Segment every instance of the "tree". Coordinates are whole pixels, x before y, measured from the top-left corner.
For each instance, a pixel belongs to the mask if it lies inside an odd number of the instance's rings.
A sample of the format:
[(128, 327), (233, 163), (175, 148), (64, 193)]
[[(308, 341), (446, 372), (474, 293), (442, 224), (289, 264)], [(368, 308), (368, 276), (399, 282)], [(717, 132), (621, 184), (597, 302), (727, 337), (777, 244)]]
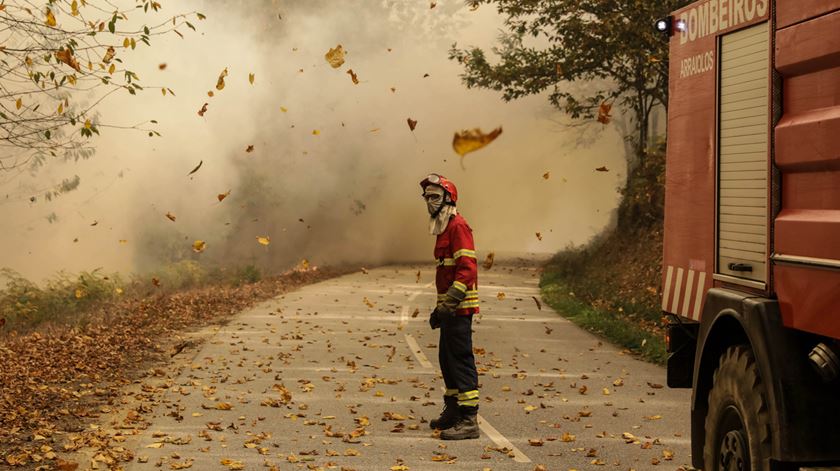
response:
[[(148, 27), (141, 20), (153, 17), (162, 7), (160, 2), (149, 0), (19, 0), (10, 3), (0, 3), (0, 138), (0, 170), (9, 171), (27, 168), (33, 170), (44, 165), (50, 157), (78, 160), (89, 157), (93, 151), (87, 144), (101, 129), (122, 127), (147, 132), (150, 137), (160, 135), (151, 127), (156, 121), (127, 126), (118, 126), (101, 121), (96, 113), (97, 106), (113, 93), (124, 92), (134, 95), (143, 90), (139, 76), (129, 68), (126, 51), (150, 45), (153, 37), (168, 33), (183, 35), (177, 29), (184, 27), (196, 29), (187, 19), (194, 14), (199, 20), (205, 17), (199, 13), (178, 14)], [(167, 88), (157, 86), (164, 95), (173, 93)]]
[[(493, 50), (500, 62), (491, 65), (484, 50), (477, 48), (459, 49), (456, 43), (450, 51), (450, 58), (464, 65), (463, 81), (468, 88), (478, 87), (500, 91), (506, 101), (550, 90), (549, 99), (553, 105), (574, 119), (597, 120), (605, 124), (610, 121), (610, 108), (616, 103), (628, 113), (633, 125), (632, 141), (635, 152), (627, 156), (630, 168), (641, 162), (647, 149), (651, 114), (659, 105), (667, 109), (668, 75), (667, 40), (654, 29), (655, 20), (689, 2), (684, 0), (470, 0), (470, 3), (495, 4), (498, 12), (505, 17), (505, 30)], [(570, 87), (572, 82), (587, 82), (587, 87)]]

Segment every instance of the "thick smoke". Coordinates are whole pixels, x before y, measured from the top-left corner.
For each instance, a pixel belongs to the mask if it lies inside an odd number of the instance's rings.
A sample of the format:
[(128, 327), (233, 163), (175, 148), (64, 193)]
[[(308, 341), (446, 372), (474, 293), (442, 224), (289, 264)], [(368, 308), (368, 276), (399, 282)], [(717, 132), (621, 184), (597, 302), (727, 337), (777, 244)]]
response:
[[(195, 9), (207, 15), (207, 20), (195, 23), (199, 31), (155, 39), (151, 46), (128, 53), (148, 90), (138, 97), (122, 96), (110, 100), (101, 110), (104, 119), (125, 124), (156, 118), (162, 138), (148, 138), (144, 133), (106, 129), (92, 160), (55, 165), (33, 177), (22, 177), (0, 186), (0, 209), (3, 219), (1, 266), (10, 266), (28, 276), (41, 277), (60, 269), (147, 270), (184, 256), (222, 264), (253, 263), (268, 269), (283, 269), (305, 257), (316, 264), (354, 263), (369, 264), (430, 258), (432, 242), (418, 183), (427, 172), (440, 172), (456, 182), (460, 194), (459, 209), (472, 225), (480, 252), (549, 252), (586, 241), (608, 223), (624, 173), (623, 142), (612, 126), (599, 131), (597, 141), (579, 148), (579, 129), (557, 125), (559, 116), (540, 95), (505, 104), (494, 91), (467, 90), (460, 82), (461, 65), (446, 59), (450, 45), (491, 47), (503, 21), (488, 5), (471, 12), (461, 0), (439, 0), (433, 10), (427, 2), (410, 0), (204, 1), (168, 2), (164, 14)], [(504, 133), (488, 147), (466, 157), (463, 170), (450, 144), (455, 130), (478, 127), (486, 131), (502, 125)], [(51, 202), (29, 202), (28, 194), (75, 174), (82, 176), (80, 188)], [(323, 55), (339, 43), (348, 51), (345, 65), (333, 70)], [(207, 240), (207, 250), (198, 256), (189, 249), (195, 239)], [(215, 90), (217, 76), (226, 67), (229, 71), (224, 91)], [(177, 96), (163, 96), (154, 85), (172, 88)], [(256, 236), (270, 236), (270, 246), (258, 245)], [(419, 121), (414, 133), (408, 130), (407, 117)], [(196, 114), (205, 101), (209, 106), (203, 118)], [(352, 83), (348, 68), (357, 73), (360, 84)], [(193, 176), (186, 176), (201, 160), (203, 165)], [(230, 196), (219, 203), (217, 195), (231, 190)], [(164, 216), (168, 211), (178, 218), (173, 223)], [(593, 170), (605, 164), (608, 173)]]

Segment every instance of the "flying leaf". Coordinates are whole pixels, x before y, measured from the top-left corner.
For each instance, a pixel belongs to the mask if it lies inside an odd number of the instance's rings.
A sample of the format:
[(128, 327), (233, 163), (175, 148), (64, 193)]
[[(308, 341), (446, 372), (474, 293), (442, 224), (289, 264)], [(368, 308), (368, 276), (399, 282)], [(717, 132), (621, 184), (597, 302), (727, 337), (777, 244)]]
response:
[(266, 246), (270, 245), (270, 237), (268, 236), (257, 236), (256, 238), (259, 244)]
[(78, 9), (78, 4), (77, 0), (73, 0), (71, 4), (71, 12), (72, 16), (78, 16), (80, 13)]
[(203, 160), (201, 160), (197, 166), (190, 172), (189, 171), (188, 176), (193, 174), (197, 172), (200, 169), (203, 164)]
[(198, 115), (201, 117), (203, 117), (207, 110), (208, 104), (210, 103), (204, 103), (200, 110), (198, 111)]
[(55, 27), (57, 24), (56, 18), (50, 8), (46, 8), (46, 18), (45, 22), (48, 26)]
[(598, 110), (598, 114), (597, 121), (603, 124), (608, 124), (611, 119), (610, 111), (611, 111), (612, 104), (606, 102), (606, 101), (601, 103)]
[(214, 96), (214, 92), (211, 90), (210, 89), (207, 93), (208, 97), (212, 97), (211, 98)]
[(16, 101), (15, 105), (17, 110), (20, 110), (22, 106), (22, 98), (18, 98)]
[(225, 83), (224, 79), (228, 74), (228, 70), (226, 67), (220, 74), (218, 80), (217, 79), (216, 89), (220, 91), (224, 89), (225, 87)]
[(537, 239), (541, 241), (542, 239), (542, 234), (540, 232), (536, 232), (535, 234), (537, 238)]
[(417, 123), (417, 120), (414, 120), (410, 118), (407, 118), (407, 122), (409, 127), (411, 131), (414, 131), (416, 127)]
[[(115, 50), (113, 46), (109, 46), (102, 60), (102, 62), (106, 63), (110, 63), (110, 61), (114, 58), (115, 54)], [(165, 63), (164, 66), (165, 68)]]
[(607, 167), (606, 166), (602, 166), (597, 168), (594, 170), (601, 172), (607, 172), (609, 171)]
[(543, 174), (543, 178), (546, 180), (548, 180), (550, 177), (550, 172), (547, 172)]
[(318, 130), (313, 130), (312, 133), (312, 135), (320, 135), (320, 131)]
[(167, 218), (173, 222), (177, 221), (176, 220), (176, 216), (169, 212), (168, 211), (165, 215)]
[(347, 74), (351, 75), (351, 79), (354, 84), (359, 84), (358, 76), (357, 75), (352, 69), (348, 69)]
[(249, 73), (249, 81), (253, 86), (255, 78), (255, 74), (253, 73)]
[(254, 151), (254, 145), (248, 145), (245, 152), (250, 153)]
[(77, 71), (81, 71), (80, 65), (73, 55), (71, 49), (61, 49), (55, 52), (55, 56), (57, 60), (68, 65)]
[(206, 246), (206, 242), (202, 240), (197, 240), (193, 243), (192, 247), (194, 252), (199, 253), (203, 252), (205, 250)]
[(228, 190), (227, 192), (219, 194), (217, 196), (219, 202), (223, 201), (226, 197), (230, 195), (231, 191), (232, 190)]
[(437, 5), (437, 2), (433, 1), (431, 2), (430, 3), (430, 9), (434, 9)]
[(4, 318), (0, 318), (0, 328), (1, 328), (5, 325), (6, 321), (6, 319)]
[(281, 112), (285, 112), (284, 113), (288, 111), (288, 109), (282, 106), (280, 108)]
[(491, 253), (488, 253), (484, 262), (483, 261), (483, 266), (485, 270), (490, 270), (494, 264), (495, 254), (494, 252), (489, 252)]
[(109, 74), (113, 74), (116, 70), (116, 66), (113, 62), (108, 69)]
[(167, 64), (165, 63), (160, 63), (158, 67), (159, 67), (159, 70), (165, 70), (167, 68)]
[(329, 49), (329, 51), (325, 54), (325, 58), (330, 65), (334, 68), (339, 68), (345, 62), (344, 57), (345, 52), (343, 48), (340, 44), (333, 48)]
[(462, 157), (461, 164), (463, 168), (463, 157), (468, 153), (481, 149), (496, 139), (502, 132), (502, 128), (500, 127), (485, 135), (481, 130), (477, 128), (470, 130), (463, 130), (454, 134), (452, 146), (456, 153)]

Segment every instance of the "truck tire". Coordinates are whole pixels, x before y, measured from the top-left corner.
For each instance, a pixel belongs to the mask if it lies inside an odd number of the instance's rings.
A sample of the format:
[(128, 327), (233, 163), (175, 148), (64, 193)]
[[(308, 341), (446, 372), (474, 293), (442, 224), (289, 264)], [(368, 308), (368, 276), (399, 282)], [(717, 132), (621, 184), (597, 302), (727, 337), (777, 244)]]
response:
[(771, 431), (766, 388), (759, 375), (754, 355), (751, 349), (745, 345), (736, 345), (728, 348), (721, 357), (719, 365), (713, 376), (713, 385), (708, 397), (708, 411), (705, 421), (706, 432), (703, 455), (705, 471), (770, 471)]

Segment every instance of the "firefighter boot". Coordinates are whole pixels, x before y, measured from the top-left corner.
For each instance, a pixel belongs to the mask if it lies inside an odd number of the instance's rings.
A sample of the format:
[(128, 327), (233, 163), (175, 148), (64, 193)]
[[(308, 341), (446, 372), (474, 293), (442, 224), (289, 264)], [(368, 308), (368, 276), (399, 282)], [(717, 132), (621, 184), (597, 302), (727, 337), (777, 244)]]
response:
[(430, 421), (430, 427), (433, 429), (445, 430), (453, 427), (457, 421), (459, 415), (457, 401), (457, 396), (444, 396), (444, 408), (439, 418)]
[(459, 417), (454, 426), (447, 430), (442, 431), (440, 435), (441, 439), (446, 440), (454, 440), (475, 439), (479, 438), (479, 427), (477, 421), (477, 407), (469, 407), (461, 406), (459, 409)]

